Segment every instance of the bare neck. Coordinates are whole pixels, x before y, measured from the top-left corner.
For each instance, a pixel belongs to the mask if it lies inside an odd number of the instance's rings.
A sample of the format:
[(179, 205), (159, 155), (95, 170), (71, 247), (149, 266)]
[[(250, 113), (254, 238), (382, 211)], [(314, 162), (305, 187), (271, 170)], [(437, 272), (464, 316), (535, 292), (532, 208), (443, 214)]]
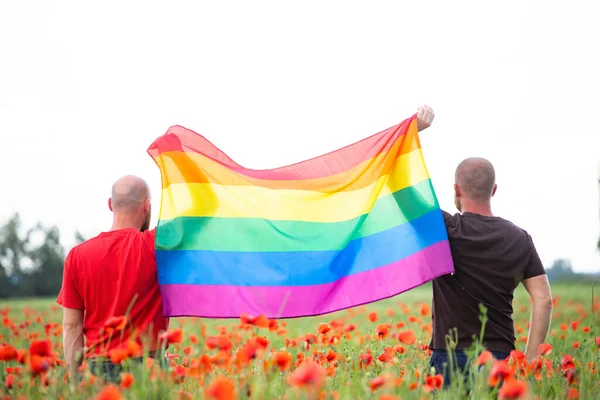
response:
[(463, 199), (461, 206), (461, 212), (464, 213), (466, 212), (480, 215), (493, 217), (494, 215), (492, 211), (490, 202), (481, 203), (470, 201), (472, 200)]
[(113, 231), (131, 228), (138, 230), (142, 229), (141, 228), (141, 224), (136, 220), (138, 219), (130, 215), (113, 213), (113, 223), (110, 230)]

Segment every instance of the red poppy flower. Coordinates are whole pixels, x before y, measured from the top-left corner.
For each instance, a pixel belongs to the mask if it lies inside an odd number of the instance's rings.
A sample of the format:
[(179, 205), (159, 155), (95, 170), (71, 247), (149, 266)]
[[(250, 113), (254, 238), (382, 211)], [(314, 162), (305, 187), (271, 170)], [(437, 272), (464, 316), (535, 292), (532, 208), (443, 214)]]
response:
[(9, 361), (17, 359), (18, 355), (16, 348), (10, 345), (0, 345), (0, 361), (8, 362)]

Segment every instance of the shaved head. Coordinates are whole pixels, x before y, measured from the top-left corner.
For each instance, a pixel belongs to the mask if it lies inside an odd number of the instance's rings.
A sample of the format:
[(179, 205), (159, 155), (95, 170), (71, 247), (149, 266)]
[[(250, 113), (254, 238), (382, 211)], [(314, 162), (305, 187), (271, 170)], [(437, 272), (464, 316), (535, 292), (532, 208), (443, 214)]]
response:
[(146, 199), (150, 198), (150, 192), (147, 183), (139, 177), (129, 175), (121, 178), (114, 182), (111, 195), (113, 210), (118, 211), (135, 210), (143, 205)]
[(494, 193), (495, 187), (495, 171), (493, 165), (487, 159), (476, 157), (464, 159), (458, 166), (455, 173), (455, 183), (459, 186), (463, 196), (477, 203), (484, 203), (489, 201)]
[(129, 219), (140, 220), (141, 231), (148, 229), (150, 218), (150, 192), (149, 187), (145, 181), (137, 176), (128, 175), (122, 177), (115, 181), (112, 187), (111, 197), (109, 203), (110, 209), (116, 214), (124, 216)]

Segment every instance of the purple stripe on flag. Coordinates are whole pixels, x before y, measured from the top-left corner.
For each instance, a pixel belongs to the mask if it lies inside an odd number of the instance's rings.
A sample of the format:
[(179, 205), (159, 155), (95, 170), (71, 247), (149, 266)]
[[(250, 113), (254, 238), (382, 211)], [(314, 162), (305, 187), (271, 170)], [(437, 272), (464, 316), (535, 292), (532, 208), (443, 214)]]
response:
[(264, 315), (270, 318), (284, 318), (321, 315), (377, 301), (397, 295), (446, 274), (455, 272), (448, 242), (444, 240), (428, 247), (419, 252), (386, 266), (342, 278), (335, 282), (321, 285), (276, 287), (254, 286), (165, 284), (161, 286), (164, 314), (167, 317), (195, 316), (209, 318), (239, 318), (241, 314)]

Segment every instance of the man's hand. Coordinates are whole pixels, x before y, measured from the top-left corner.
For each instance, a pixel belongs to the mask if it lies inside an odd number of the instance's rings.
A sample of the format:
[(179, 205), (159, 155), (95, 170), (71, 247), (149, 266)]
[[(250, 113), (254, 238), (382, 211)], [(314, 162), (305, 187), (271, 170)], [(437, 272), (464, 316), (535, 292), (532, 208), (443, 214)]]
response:
[(432, 122), (434, 118), (434, 113), (432, 108), (427, 105), (418, 108), (417, 119), (417, 125), (419, 132), (430, 127)]

